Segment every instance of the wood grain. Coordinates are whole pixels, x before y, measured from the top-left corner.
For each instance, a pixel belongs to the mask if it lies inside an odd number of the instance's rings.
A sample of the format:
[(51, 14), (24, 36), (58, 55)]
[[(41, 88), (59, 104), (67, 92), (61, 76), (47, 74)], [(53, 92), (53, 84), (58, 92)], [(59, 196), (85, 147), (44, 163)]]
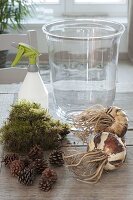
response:
[[(39, 176), (36, 180), (33, 186), (29, 186), (29, 187), (22, 185), (18, 183), (17, 179), (11, 176), (8, 169), (2, 166), (0, 181), (0, 200), (43, 200), (41, 199), (51, 200), (88, 200), (132, 200), (133, 194), (132, 186), (133, 184), (133, 174), (132, 170), (133, 166), (133, 147), (127, 147), (127, 156), (126, 161), (122, 167), (112, 172), (106, 173), (103, 174), (101, 179), (98, 183), (93, 185), (84, 183), (77, 181), (73, 174), (69, 172), (67, 168), (63, 167), (55, 169), (58, 175), (58, 179), (57, 183), (54, 188), (54, 189), (49, 192), (44, 192), (39, 190), (38, 186)], [(79, 151), (81, 148), (79, 146)]]
[[(133, 93), (120, 93), (116, 95), (114, 105), (118, 106), (125, 110), (128, 116), (129, 120), (129, 127), (125, 138), (127, 146), (127, 157), (125, 162), (123, 166), (119, 169), (109, 173), (104, 173), (101, 179), (98, 183), (94, 185), (82, 183), (76, 180), (73, 174), (69, 172), (67, 168), (63, 167), (55, 169), (58, 175), (58, 179), (57, 183), (54, 188), (54, 189), (49, 192), (43, 192), (39, 190), (38, 186), (39, 176), (35, 181), (34, 185), (27, 187), (18, 183), (17, 178), (11, 177), (9, 170), (4, 165), (0, 166), (0, 200), (44, 200), (42, 199), (49, 200), (108, 200), (133, 200), (133, 188), (132, 190), (133, 184)], [(67, 140), (63, 144), (65, 152), (68, 149), (75, 148), (81, 150), (86, 148), (80, 140), (71, 133), (69, 133)], [(58, 118), (55, 112), (55, 108), (53, 103), (53, 99), (50, 87), (48, 84), (49, 94), (50, 113), (54, 116), (52, 117)], [(3, 153), (3, 148), (0, 144), (0, 160), (2, 159)], [(46, 153), (48, 157), (48, 153), (46, 152)]]

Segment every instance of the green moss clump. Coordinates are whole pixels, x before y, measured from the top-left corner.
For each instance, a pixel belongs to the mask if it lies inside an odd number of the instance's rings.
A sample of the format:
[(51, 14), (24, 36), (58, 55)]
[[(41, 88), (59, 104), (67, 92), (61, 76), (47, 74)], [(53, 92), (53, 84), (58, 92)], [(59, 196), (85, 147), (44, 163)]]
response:
[(0, 130), (1, 138), (4, 143), (7, 150), (15, 152), (22, 152), (20, 153), (28, 152), (31, 147), (35, 145), (40, 145), (44, 150), (53, 149), (59, 145), (60, 138), (64, 138), (65, 135), (69, 133), (69, 126), (66, 124), (64, 124), (58, 120), (54, 120), (48, 113), (45, 109), (41, 108), (39, 104), (27, 102), (28, 101), (19, 101), (14, 106), (13, 104), (10, 112), (9, 117), (6, 121), (3, 126)]

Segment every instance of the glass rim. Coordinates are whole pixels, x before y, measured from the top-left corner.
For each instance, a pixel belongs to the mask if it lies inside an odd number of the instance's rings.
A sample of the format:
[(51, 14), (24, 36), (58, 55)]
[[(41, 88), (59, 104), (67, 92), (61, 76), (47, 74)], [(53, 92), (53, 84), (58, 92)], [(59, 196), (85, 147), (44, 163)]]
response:
[[(121, 23), (113, 21), (98, 19), (66, 19), (64, 20), (60, 20), (49, 23), (42, 26), (42, 29), (45, 34), (54, 38), (62, 39), (67, 40), (88, 40), (101, 39), (105, 39), (112, 38), (117, 36), (121, 36), (122, 34), (125, 30), (125, 26)], [(110, 34), (106, 35), (100, 36), (82, 37), (66, 36), (57, 35), (57, 34), (50, 33), (49, 29), (52, 27), (59, 25), (60, 25), (67, 22), (67, 23), (74, 22), (84, 22), (82, 21), (87, 22), (98, 23), (102, 22), (100, 23), (109, 23), (107, 24), (111, 26), (109, 27), (113, 27), (113, 25), (116, 25), (120, 27), (117, 31), (118, 32)]]

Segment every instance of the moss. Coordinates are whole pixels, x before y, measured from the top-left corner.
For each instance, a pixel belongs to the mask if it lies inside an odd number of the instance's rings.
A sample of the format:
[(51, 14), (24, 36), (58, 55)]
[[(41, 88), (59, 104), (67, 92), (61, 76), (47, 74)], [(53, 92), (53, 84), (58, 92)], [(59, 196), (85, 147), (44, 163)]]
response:
[(47, 111), (41, 108), (39, 104), (27, 102), (28, 101), (20, 101), (13, 105), (10, 112), (9, 117), (5, 122), (3, 126), (0, 130), (0, 134), (3, 141), (7, 150), (15, 152), (28, 152), (31, 147), (36, 144), (41, 146), (44, 150), (53, 149), (59, 145), (59, 140), (60, 136), (63, 139), (65, 135), (69, 133), (69, 126), (66, 124), (64, 124), (58, 120), (53, 119), (48, 113)]

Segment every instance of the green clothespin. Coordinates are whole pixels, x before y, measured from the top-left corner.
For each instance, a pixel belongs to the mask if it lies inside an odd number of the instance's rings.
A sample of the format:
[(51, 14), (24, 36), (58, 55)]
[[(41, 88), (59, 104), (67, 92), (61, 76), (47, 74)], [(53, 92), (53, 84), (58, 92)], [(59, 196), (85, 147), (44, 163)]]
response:
[(36, 62), (37, 58), (40, 54), (38, 51), (31, 46), (24, 43), (19, 43), (17, 47), (18, 48), (18, 52), (11, 66), (14, 66), (18, 64), (22, 57), (23, 56), (28, 57), (29, 59), (29, 65), (36, 65)]

